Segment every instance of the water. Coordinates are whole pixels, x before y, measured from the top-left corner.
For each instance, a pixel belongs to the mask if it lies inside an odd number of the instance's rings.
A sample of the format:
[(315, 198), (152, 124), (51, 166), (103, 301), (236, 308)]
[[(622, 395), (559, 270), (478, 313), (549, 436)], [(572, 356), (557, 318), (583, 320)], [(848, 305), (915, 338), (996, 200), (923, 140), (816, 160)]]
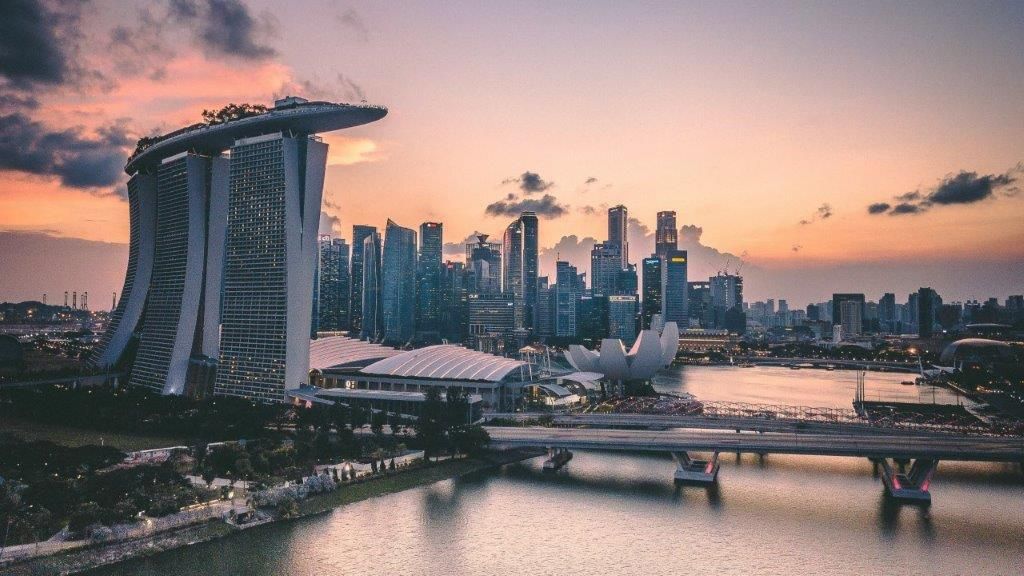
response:
[[(933, 484), (931, 509), (893, 505), (883, 497), (883, 489), (867, 460), (853, 458), (724, 456), (717, 488), (676, 487), (671, 480), (673, 465), (667, 455), (578, 452), (565, 469), (552, 475), (540, 471), (541, 459), (353, 504), (319, 516), (259, 528), (225, 539), (101, 569), (94, 574), (181, 576), (194, 574), (301, 575), (354, 574), (419, 574), (433, 576), (489, 574), (645, 574), (1024, 574), (1024, 481), (1016, 465), (942, 463)], [(756, 368), (686, 367), (657, 380), (658, 389), (693, 392), (700, 399), (849, 407), (856, 379), (853, 372)], [(918, 388), (898, 384), (905, 376), (868, 374), (868, 396), (916, 401)], [(936, 401), (956, 402), (956, 397), (939, 391)]]

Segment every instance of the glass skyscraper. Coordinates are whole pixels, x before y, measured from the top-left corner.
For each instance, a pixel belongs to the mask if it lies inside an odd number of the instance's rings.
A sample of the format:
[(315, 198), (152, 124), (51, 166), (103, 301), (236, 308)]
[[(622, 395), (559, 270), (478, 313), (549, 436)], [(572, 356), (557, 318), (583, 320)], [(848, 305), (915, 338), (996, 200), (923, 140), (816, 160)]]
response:
[(324, 235), (320, 237), (319, 248), (319, 263), (316, 296), (314, 300), (314, 314), (316, 331), (331, 332), (348, 330), (349, 284), (349, 246), (344, 239)]
[(685, 329), (689, 324), (688, 310), (687, 279), (687, 251), (678, 249), (667, 252), (662, 265), (662, 304), (661, 313), (663, 322), (675, 322), (680, 329)]
[(628, 246), (628, 211), (626, 207), (622, 205), (618, 205), (608, 209), (608, 243), (616, 245), (619, 249), (621, 261), (621, 268), (625, 269), (629, 261)]
[(417, 289), (416, 332), (429, 340), (437, 340), (440, 332), (441, 276), (443, 241), (443, 224), (435, 222), (424, 222), (420, 227), (417, 267)]
[(377, 232), (376, 227), (364, 225), (353, 225), (352, 254), (350, 265), (350, 275), (352, 279), (350, 290), (349, 321), (351, 331), (356, 334), (362, 334), (363, 316), (363, 281), (364, 271), (363, 247), (365, 239)]
[(379, 233), (374, 231), (363, 238), (362, 257), (362, 279), (360, 292), (361, 300), (361, 315), (360, 338), (376, 342), (383, 337), (381, 302), (381, 242)]
[(409, 342), (415, 333), (416, 289), (416, 231), (402, 227), (388, 219), (385, 234), (381, 270), (381, 306), (383, 322), (383, 342), (399, 345)]

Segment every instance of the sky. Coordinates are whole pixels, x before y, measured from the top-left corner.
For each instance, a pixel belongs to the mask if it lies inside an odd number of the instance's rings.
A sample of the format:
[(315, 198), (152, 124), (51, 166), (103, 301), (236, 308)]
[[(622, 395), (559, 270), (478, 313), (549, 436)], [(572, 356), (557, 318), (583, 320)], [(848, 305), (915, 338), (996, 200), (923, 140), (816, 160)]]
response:
[(897, 293), (900, 299), (920, 286), (934, 286), (946, 301), (1024, 293), (1024, 4), (1017, 2), (694, 2), (364, 2), (227, 0), (75, 1), (8, 0), (0, 4), (0, 301), (61, 297), (64, 290), (90, 291), (93, 308), (107, 304), (123, 282), (129, 232), (122, 167), (136, 140), (199, 121), (202, 110), (240, 102), (269, 104), (282, 95), (387, 105), (390, 113), (380, 122), (324, 136), (330, 147), (321, 229), (350, 239), (352, 224), (443, 222), (449, 257), (465, 252), (457, 245), (477, 231), (498, 236), (521, 209), (536, 209), (541, 218), (542, 272), (551, 272), (558, 256), (589, 270), (589, 247), (607, 238), (606, 209), (620, 203), (629, 207), (632, 261), (652, 252), (656, 212), (676, 210), (693, 280), (727, 269), (744, 275), (746, 299), (782, 298), (797, 306), (827, 300), (832, 292)]

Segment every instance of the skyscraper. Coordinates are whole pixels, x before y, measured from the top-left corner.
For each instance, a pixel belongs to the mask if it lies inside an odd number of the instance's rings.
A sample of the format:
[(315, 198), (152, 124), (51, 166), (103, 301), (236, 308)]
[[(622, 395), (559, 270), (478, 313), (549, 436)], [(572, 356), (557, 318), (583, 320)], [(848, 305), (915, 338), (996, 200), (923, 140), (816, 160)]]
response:
[(896, 312), (895, 294), (891, 293), (886, 293), (880, 298), (878, 306), (879, 326), (881, 331), (887, 333), (896, 333), (898, 318)]
[(365, 239), (377, 233), (376, 227), (364, 225), (353, 225), (352, 254), (350, 268), (351, 285), (350, 290), (349, 321), (352, 333), (362, 335), (363, 317), (363, 287), (364, 269), (363, 248)]
[(534, 316), (535, 316), (534, 334), (540, 337), (555, 336), (555, 291), (549, 285), (549, 281), (547, 276), (538, 278), (537, 295), (537, 302)]
[(555, 327), (555, 335), (561, 337), (571, 337), (577, 335), (576, 316), (576, 301), (580, 295), (578, 288), (579, 281), (576, 268), (565, 261), (557, 261), (556, 266), (556, 277), (554, 307)]
[(539, 221), (535, 212), (529, 211), (521, 213), (520, 220), (523, 230), (523, 256), (524, 312), (525, 321), (528, 328), (532, 328), (536, 314), (535, 309), (538, 296), (539, 256)]
[(662, 211), (657, 213), (657, 224), (655, 236), (655, 243), (656, 247), (655, 252), (658, 257), (665, 258), (669, 251), (678, 249), (678, 231), (676, 221), (676, 211)]
[(523, 316), (525, 289), (525, 282), (523, 264), (524, 251), (523, 234), (523, 228), (521, 220), (517, 219), (507, 226), (503, 236), (502, 253), (502, 264), (503, 268), (502, 281), (502, 293), (512, 295), (514, 304), (517, 329), (523, 327)]
[(442, 264), (441, 277), (439, 329), (442, 337), (453, 342), (464, 342), (467, 336), (468, 300), (467, 277), (464, 263), (449, 261)]
[(669, 250), (663, 260), (662, 273), (662, 307), (661, 312), (663, 322), (676, 322), (680, 328), (688, 327), (689, 319), (688, 313), (687, 252), (683, 250)]
[(629, 261), (628, 254), (628, 211), (626, 207), (622, 205), (618, 205), (608, 209), (608, 243), (613, 244), (619, 248), (621, 263), (620, 267), (625, 269)]
[(430, 340), (436, 340), (440, 332), (441, 278), (443, 238), (443, 227), (441, 223), (431, 222), (424, 222), (420, 227), (417, 267), (417, 301), (416, 330), (421, 336)]
[(920, 338), (931, 338), (934, 334), (934, 329), (936, 321), (936, 316), (942, 304), (941, 299), (935, 290), (929, 287), (923, 287), (918, 290), (918, 334)]
[(637, 297), (633, 295), (614, 295), (608, 297), (608, 328), (607, 333), (609, 338), (616, 338), (622, 340), (626, 345), (630, 345), (636, 340), (637, 332), (636, 326), (637, 314)]
[(595, 244), (591, 252), (591, 292), (596, 295), (611, 295), (618, 293), (617, 286), (619, 274), (624, 268), (620, 251), (622, 246), (609, 241), (603, 243)]
[(365, 237), (363, 241), (362, 256), (361, 308), (362, 314), (360, 332), (360, 338), (375, 342), (380, 340), (383, 335), (383, 318), (381, 308), (381, 261), (382, 255), (380, 234), (375, 231)]
[(697, 320), (700, 327), (706, 328), (712, 326), (714, 318), (711, 292), (710, 281), (692, 281), (688, 283), (688, 311), (690, 319)]
[(349, 247), (346, 241), (340, 238), (332, 238), (328, 235), (321, 235), (319, 243), (319, 262), (314, 313), (316, 331), (332, 332), (348, 329), (348, 314), (350, 285), (349, 278)]
[(865, 313), (865, 298), (864, 294), (848, 293), (835, 293), (832, 298), (833, 322), (834, 325), (845, 325), (847, 319), (844, 314), (843, 302), (855, 302), (859, 310), (857, 322), (861, 324), (856, 332), (849, 332), (844, 328), (843, 336), (847, 336), (855, 334), (860, 334)]
[(661, 314), (662, 300), (662, 288), (661, 284), (662, 268), (662, 259), (656, 255), (643, 259), (642, 264), (643, 291), (642, 308), (642, 325), (644, 329), (650, 328), (653, 315)]
[(385, 233), (381, 271), (381, 307), (383, 315), (383, 342), (399, 345), (407, 343), (413, 338), (415, 331), (416, 291), (416, 231), (402, 227), (388, 219)]
[(467, 268), (471, 276), (469, 289), (471, 293), (488, 294), (496, 294), (502, 292), (502, 244), (487, 241), (488, 235), (482, 234), (477, 236), (477, 242), (471, 242), (467, 244)]
[(838, 308), (841, 319), (841, 323), (836, 325), (841, 326), (841, 334), (843, 339), (854, 337), (861, 335), (863, 331), (863, 316), (862, 318), (863, 304), (853, 299), (840, 299)]

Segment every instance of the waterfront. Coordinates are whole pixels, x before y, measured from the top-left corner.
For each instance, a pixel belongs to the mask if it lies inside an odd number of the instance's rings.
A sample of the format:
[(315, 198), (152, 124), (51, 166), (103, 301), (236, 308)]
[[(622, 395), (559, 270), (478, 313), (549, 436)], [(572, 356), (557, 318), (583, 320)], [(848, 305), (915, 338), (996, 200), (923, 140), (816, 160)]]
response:
[[(674, 574), (695, 569), (722, 574), (783, 573), (1018, 574), (1024, 562), (1024, 530), (1019, 517), (1024, 505), (1024, 486), (1019, 469), (1010, 465), (942, 463), (933, 485), (934, 503), (930, 510), (889, 504), (869, 462), (862, 459), (809, 457), (724, 457), (717, 488), (676, 487), (671, 480), (672, 462), (667, 456), (580, 453), (558, 474), (543, 474), (538, 459), (349, 505), (321, 516), (256, 528), (236, 536), (98, 570), (91, 574), (171, 575), (202, 573), (216, 574), (295, 575), (362, 573), (449, 575), (476, 574)], [(766, 368), (721, 368), (683, 367), (657, 379), (658, 389), (694, 392), (700, 399), (849, 407), (856, 379), (855, 372)], [(868, 373), (868, 396), (886, 399), (916, 399), (919, 388), (899, 385), (906, 375)], [(939, 390), (936, 399), (955, 402), (955, 395)]]

